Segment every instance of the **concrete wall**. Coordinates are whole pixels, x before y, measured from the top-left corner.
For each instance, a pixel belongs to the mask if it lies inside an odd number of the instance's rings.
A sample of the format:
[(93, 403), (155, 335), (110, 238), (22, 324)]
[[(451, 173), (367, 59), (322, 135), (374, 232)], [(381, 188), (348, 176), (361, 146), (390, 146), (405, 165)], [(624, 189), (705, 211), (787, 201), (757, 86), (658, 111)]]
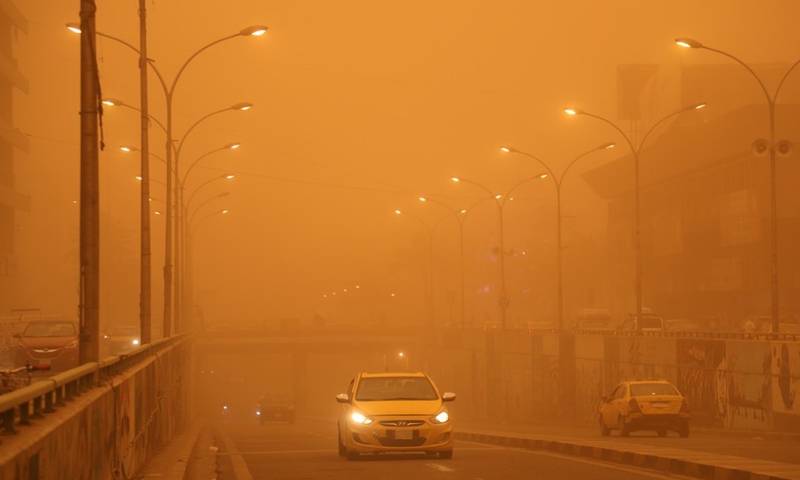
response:
[(67, 402), (41, 419), (33, 419), (33, 425), (20, 428), (18, 435), (0, 438), (0, 479), (67, 479), (99, 479), (132, 478), (145, 461), (161, 448), (173, 435), (188, 425), (190, 414), (188, 401), (191, 391), (191, 367), (192, 347), (190, 341), (184, 339), (147, 357), (126, 372), (110, 378), (102, 378), (97, 386)]
[(518, 332), (463, 331), (442, 332), (436, 347), (431, 349), (426, 367), (441, 388), (460, 394), (453, 407), (461, 415), (475, 419), (561, 420), (594, 423), (600, 398), (609, 393), (618, 382), (625, 379), (662, 378), (671, 381), (689, 400), (695, 425), (720, 428), (750, 430), (800, 431), (800, 342), (758, 339), (684, 338), (675, 337), (584, 334), (529, 334)]

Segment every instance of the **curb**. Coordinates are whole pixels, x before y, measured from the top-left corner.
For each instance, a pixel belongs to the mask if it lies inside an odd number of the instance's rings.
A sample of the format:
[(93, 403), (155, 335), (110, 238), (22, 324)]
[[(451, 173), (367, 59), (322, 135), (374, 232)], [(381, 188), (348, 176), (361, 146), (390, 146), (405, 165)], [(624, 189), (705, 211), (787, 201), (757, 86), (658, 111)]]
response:
[(201, 424), (193, 424), (177, 434), (153, 457), (146, 462), (138, 473), (134, 478), (142, 478), (157, 477), (161, 480), (183, 480), (186, 476), (187, 467), (191, 458), (194, 447), (202, 428)]

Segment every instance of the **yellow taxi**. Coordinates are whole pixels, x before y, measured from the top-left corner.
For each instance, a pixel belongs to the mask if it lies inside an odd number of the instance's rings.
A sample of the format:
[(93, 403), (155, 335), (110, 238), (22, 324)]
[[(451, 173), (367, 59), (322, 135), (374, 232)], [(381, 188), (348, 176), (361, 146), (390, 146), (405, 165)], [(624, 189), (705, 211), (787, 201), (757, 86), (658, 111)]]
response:
[(338, 454), (350, 460), (355, 460), (363, 453), (377, 454), (395, 452), (421, 452), (432, 455), (438, 453), (439, 458), (448, 459), (452, 457), (454, 440), (450, 415), (445, 404), (455, 400), (456, 396), (453, 392), (440, 393), (432, 380), (424, 373), (388, 373), (359, 373), (351, 380), (347, 392), (335, 396), (342, 409), (338, 419)]
[(683, 397), (674, 385), (665, 380), (633, 380), (620, 382), (610, 395), (603, 397), (599, 411), (599, 426), (601, 435), (608, 436), (612, 429), (619, 431), (620, 436), (628, 436), (632, 431), (653, 430), (660, 436), (666, 436), (669, 431), (675, 431), (684, 438), (689, 436), (690, 407), (687, 399)]

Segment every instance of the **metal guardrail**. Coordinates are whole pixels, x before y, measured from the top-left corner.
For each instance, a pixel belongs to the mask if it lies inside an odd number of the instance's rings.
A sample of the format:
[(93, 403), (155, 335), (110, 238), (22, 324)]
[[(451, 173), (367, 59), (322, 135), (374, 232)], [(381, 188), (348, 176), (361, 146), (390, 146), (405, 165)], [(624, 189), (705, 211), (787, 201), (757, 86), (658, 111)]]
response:
[(16, 427), (30, 425), (32, 418), (43, 418), (44, 414), (55, 412), (58, 407), (64, 406), (67, 401), (96, 386), (100, 377), (106, 378), (111, 377), (152, 356), (169, 346), (177, 343), (185, 338), (188, 334), (184, 333), (141, 346), (123, 355), (108, 357), (97, 362), (91, 362), (52, 376), (38, 380), (28, 386), (0, 395), (0, 434), (9, 435), (17, 432)]

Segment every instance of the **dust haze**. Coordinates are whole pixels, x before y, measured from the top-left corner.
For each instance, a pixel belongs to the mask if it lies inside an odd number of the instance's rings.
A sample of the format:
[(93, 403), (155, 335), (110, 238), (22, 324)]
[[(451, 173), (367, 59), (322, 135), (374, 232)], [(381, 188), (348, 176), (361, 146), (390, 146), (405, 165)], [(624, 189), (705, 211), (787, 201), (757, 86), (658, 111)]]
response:
[[(484, 328), (502, 320), (505, 327), (541, 321), (571, 329), (581, 308), (602, 308), (619, 322), (636, 308), (633, 157), (624, 133), (636, 146), (653, 126), (640, 155), (642, 302), (667, 318), (687, 318), (709, 329), (737, 329), (745, 316), (770, 314), (769, 169), (765, 158), (753, 152), (754, 141), (770, 137), (769, 113), (763, 91), (744, 67), (712, 51), (676, 47), (674, 39), (688, 36), (746, 61), (772, 93), (800, 53), (797, 2), (704, 2), (687, 7), (664, 2), (386, 2), (227, 1), (223, 8), (197, 8), (196, 1), (148, 1), (148, 53), (168, 84), (181, 72), (172, 101), (174, 139), (183, 143), (176, 167), (187, 197), (188, 323), (213, 328), (279, 328), (284, 325), (344, 328), (375, 326)], [(79, 37), (64, 26), (78, 20), (78, 2), (16, 1), (26, 27), (7, 30), (3, 40), (24, 83), (3, 96), (4, 131), (23, 139), (4, 153), (2, 234), (5, 275), (0, 278), (0, 312), (33, 309), (46, 313), (76, 314), (79, 301)], [(139, 116), (133, 108), (104, 107), (100, 161), (101, 262), (101, 328), (139, 322), (139, 153), (119, 150), (139, 143)], [(139, 106), (138, 57), (118, 39), (138, 46), (138, 1), (97, 2), (97, 52), (102, 96)], [(797, 162), (777, 159), (778, 247), (781, 315), (796, 323), (800, 306)], [(150, 74), (153, 322), (158, 339), (164, 299), (165, 215), (165, 134), (156, 124), (166, 119), (163, 86)], [(775, 138), (796, 142), (800, 73), (794, 71), (782, 84), (775, 115)], [(230, 38), (185, 63), (199, 48), (256, 23), (270, 27), (263, 38)], [(576, 107), (611, 121), (620, 131), (592, 117), (564, 115), (564, 107)], [(196, 123), (208, 114), (242, 102), (254, 104), (250, 111), (226, 111)], [(709, 106), (660, 120), (687, 106), (703, 102)], [(504, 144), (536, 157), (502, 152)], [(563, 312), (559, 319), (559, 284), (563, 293)], [(220, 148), (241, 141), (236, 150)]]

